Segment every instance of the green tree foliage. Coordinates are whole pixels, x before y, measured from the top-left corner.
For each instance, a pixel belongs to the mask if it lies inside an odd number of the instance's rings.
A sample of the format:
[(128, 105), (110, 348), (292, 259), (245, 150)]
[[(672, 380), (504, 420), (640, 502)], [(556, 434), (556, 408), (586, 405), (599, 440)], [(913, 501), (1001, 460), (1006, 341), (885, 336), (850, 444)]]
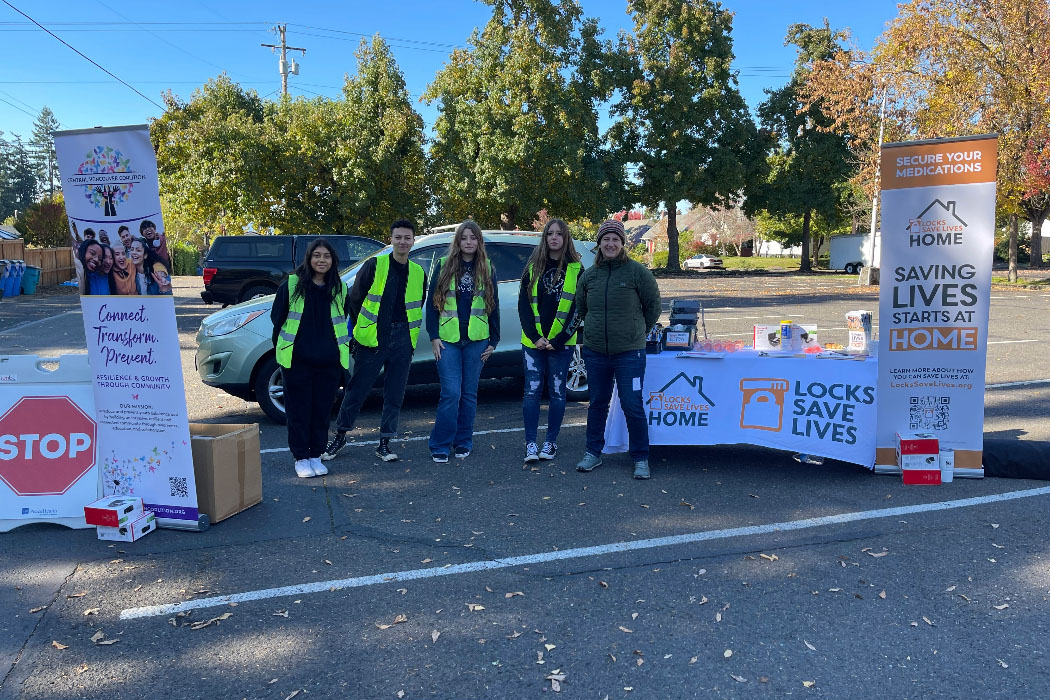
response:
[(484, 225), (509, 229), (529, 225), (538, 211), (545, 208), (562, 218), (600, 218), (625, 203), (625, 168), (610, 150), (603, 148), (597, 125), (597, 106), (610, 94), (609, 71), (605, 68), (611, 47), (599, 41), (597, 21), (585, 19), (576, 0), (484, 0), (494, 8), (490, 22), (468, 39), (468, 48), (455, 51), (423, 96), (439, 108), (431, 151), (431, 180), (436, 210), (448, 221), (472, 217)]
[(178, 212), (179, 217), (194, 221), (213, 234), (238, 233), (249, 223), (260, 221), (268, 213), (267, 183), (280, 177), (274, 168), (271, 148), (264, 137), (263, 118), (263, 103), (254, 91), (243, 89), (222, 74), (194, 92), (187, 102), (170, 92), (165, 94), (166, 112), (151, 124), (150, 134), (156, 151), (161, 192), (167, 204)]
[(14, 135), (11, 140), (0, 140), (0, 217), (5, 218), (27, 209), (36, 201), (37, 189), (36, 174), (26, 145), (18, 135)]
[(776, 142), (768, 158), (769, 172), (767, 177), (754, 183), (747, 193), (749, 212), (764, 209), (775, 217), (801, 217), (801, 271), (811, 271), (811, 238), (813, 217), (817, 215), (834, 227), (841, 217), (843, 192), (849, 189), (847, 182), (852, 173), (850, 154), (846, 137), (828, 130), (833, 121), (820, 110), (820, 102), (802, 103), (799, 93), (813, 62), (828, 59), (840, 50), (839, 41), (846, 35), (831, 30), (826, 22), (822, 29), (803, 24), (791, 25), (784, 45), (795, 45), (798, 50), (795, 69), (789, 84), (777, 90), (767, 90), (768, 98), (758, 109), (762, 125), (772, 133)]
[(40, 192), (46, 193), (49, 197), (53, 197), (56, 190), (60, 188), (58, 168), (53, 135), (54, 131), (60, 128), (59, 122), (50, 109), (45, 105), (34, 123), (31, 137), (28, 143), (32, 147), (31, 158), (38, 179)]
[(675, 204), (684, 199), (701, 206), (728, 206), (738, 197), (746, 182), (762, 172), (762, 148), (758, 133), (738, 89), (736, 77), (732, 70), (732, 14), (713, 0), (630, 0), (627, 6), (635, 21), (634, 35), (622, 33), (619, 42), (619, 64), (614, 66), (622, 94), (612, 112), (618, 119), (609, 136), (624, 159), (637, 164), (635, 196), (644, 206), (654, 208), (664, 201), (668, 210), (669, 269), (679, 269), (679, 246)]
[(44, 248), (69, 246), (69, 225), (64, 203), (63, 194), (60, 192), (52, 197), (45, 198), (19, 211), (14, 223), (15, 227), (27, 244)]

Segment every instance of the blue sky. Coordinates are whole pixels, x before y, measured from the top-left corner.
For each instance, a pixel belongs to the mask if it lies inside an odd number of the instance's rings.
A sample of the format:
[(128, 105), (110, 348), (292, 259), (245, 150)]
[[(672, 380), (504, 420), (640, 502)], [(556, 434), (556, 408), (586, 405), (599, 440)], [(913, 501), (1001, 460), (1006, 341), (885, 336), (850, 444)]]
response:
[[(167, 88), (186, 98), (208, 79), (225, 70), (234, 80), (264, 96), (275, 97), (280, 87), (277, 58), (259, 44), (278, 43), (270, 28), (278, 22), (288, 23), (288, 45), (307, 47), (299, 75), (290, 77), (290, 95), (338, 96), (345, 74), (355, 71), (354, 51), (362, 35), (381, 34), (389, 40), (413, 97), (417, 98), (444, 64), (451, 47), (464, 44), (471, 31), (487, 22), (491, 8), (473, 0), (393, 0), (383, 3), (355, 0), (293, 3), (190, 0), (168, 3), (139, 0), (51, 0), (8, 0), (13, 5), (42, 23), (70, 44), (157, 103)], [(0, 129), (8, 139), (16, 132), (27, 138), (40, 107), (49, 106), (66, 129), (141, 123), (159, 115), (162, 109), (115, 80), (31, 23), (6, 4), (0, 4), (0, 27), (8, 68), (0, 78)], [(859, 46), (869, 48), (897, 13), (897, 3), (890, 0), (725, 0), (724, 5), (734, 12), (734, 44), (741, 91), (752, 109), (765, 98), (763, 90), (784, 84), (794, 62), (794, 50), (782, 45), (787, 26), (798, 21), (820, 26), (826, 16), (834, 28), (850, 27)], [(624, 0), (580, 0), (586, 15), (596, 17), (609, 37), (631, 26)], [(419, 102), (417, 107), (429, 127), (437, 110)]]

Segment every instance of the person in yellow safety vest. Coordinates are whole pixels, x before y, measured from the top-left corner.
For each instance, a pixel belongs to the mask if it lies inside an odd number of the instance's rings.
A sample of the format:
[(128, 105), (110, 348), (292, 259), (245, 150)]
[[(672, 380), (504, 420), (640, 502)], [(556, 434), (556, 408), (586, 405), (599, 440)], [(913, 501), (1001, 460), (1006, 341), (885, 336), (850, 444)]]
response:
[(339, 275), (338, 255), (332, 245), (323, 237), (310, 242), (303, 262), (279, 287), (271, 311), (276, 362), (282, 368), (289, 448), (295, 461), (296, 474), (303, 478), (327, 474), (320, 458), (324, 450), (331, 409), (344, 372), (349, 366), (350, 337), (346, 321), (347, 307), (347, 290)]
[(347, 387), (336, 421), (336, 429), (322, 456), (323, 460), (332, 460), (347, 444), (346, 433), (353, 429), (363, 404), (380, 374), (384, 374), (382, 415), (380, 425), (380, 440), (374, 455), (384, 462), (396, 461), (399, 457), (390, 447), (390, 440), (397, 437), (399, 419), (412, 359), (422, 324), (426, 273), (420, 265), (408, 259), (415, 240), (416, 225), (408, 219), (399, 219), (391, 225), (391, 249), (373, 257), (360, 266), (347, 300), (356, 343), (354, 372)]
[[(522, 329), (525, 387), (523, 405), (524, 430), (526, 447), (524, 461), (553, 460), (557, 453), (557, 440), (566, 408), (566, 381), (570, 365), (576, 353), (576, 329), (577, 325), (575, 295), (582, 266), (567, 224), (562, 219), (551, 219), (546, 223), (540, 240), (522, 274), (518, 303), (518, 314)], [(537, 444), (541, 396), (545, 378), (549, 391), (549, 404), (546, 437), (541, 449)]]
[(500, 324), (497, 276), (488, 259), (481, 230), (475, 222), (467, 220), (458, 227), (446, 253), (433, 275), (426, 312), (426, 321), (440, 380), (440, 396), (436, 419), (428, 442), (433, 461), (447, 464), (451, 451), (458, 458), (468, 457), (472, 450), (478, 386), (483, 365), (499, 343)]

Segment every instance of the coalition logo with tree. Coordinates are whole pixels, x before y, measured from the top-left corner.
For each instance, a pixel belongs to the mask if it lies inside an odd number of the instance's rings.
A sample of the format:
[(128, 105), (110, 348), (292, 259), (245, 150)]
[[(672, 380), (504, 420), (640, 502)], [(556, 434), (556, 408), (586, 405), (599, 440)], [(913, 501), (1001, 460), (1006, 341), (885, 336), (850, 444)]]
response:
[[(91, 178), (92, 183), (82, 185), (84, 196), (95, 208), (103, 209), (105, 217), (114, 217), (117, 213), (117, 205), (126, 203), (135, 184), (130, 177), (124, 178), (118, 176), (110, 178)], [(85, 160), (79, 166), (77, 171), (78, 175), (104, 175), (131, 174), (130, 159), (120, 151), (109, 146), (99, 145), (85, 155)]]

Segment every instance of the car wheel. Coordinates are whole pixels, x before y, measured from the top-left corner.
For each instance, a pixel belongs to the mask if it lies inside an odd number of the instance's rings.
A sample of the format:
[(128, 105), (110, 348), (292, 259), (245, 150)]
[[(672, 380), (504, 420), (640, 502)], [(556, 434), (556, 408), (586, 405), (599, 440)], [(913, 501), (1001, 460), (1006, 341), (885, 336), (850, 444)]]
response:
[(586, 365), (582, 357), (582, 344), (577, 344), (567, 372), (566, 385), (566, 398), (570, 401), (587, 401), (589, 397), (589, 389), (587, 379)]
[(257, 285), (250, 288), (243, 293), (241, 297), (242, 302), (265, 296), (271, 295), (275, 293), (275, 289), (265, 285)]
[(852, 263), (847, 263), (844, 267), (844, 272), (851, 275), (857, 272), (855, 265)]
[(270, 356), (261, 366), (256, 375), (254, 383), (255, 397), (262, 410), (270, 419), (279, 424), (286, 424), (284, 397), (283, 372), (273, 356)]

